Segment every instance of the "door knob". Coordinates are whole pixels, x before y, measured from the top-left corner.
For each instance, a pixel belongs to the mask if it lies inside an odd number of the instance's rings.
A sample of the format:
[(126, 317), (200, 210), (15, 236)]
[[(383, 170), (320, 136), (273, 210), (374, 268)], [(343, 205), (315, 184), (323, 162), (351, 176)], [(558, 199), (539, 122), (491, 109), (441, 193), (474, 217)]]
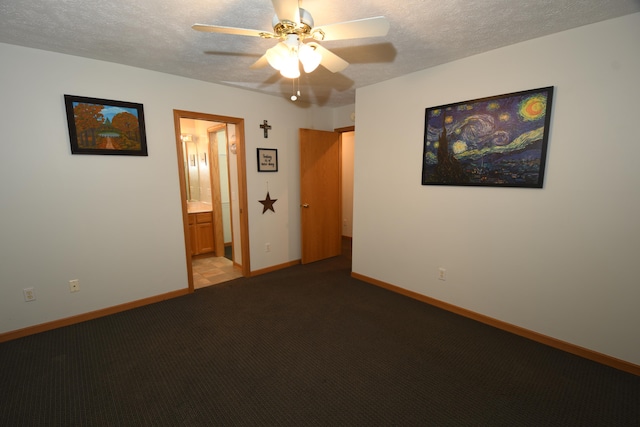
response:
[(305, 203), (305, 204), (300, 205), (304, 208), (309, 208), (309, 204)]

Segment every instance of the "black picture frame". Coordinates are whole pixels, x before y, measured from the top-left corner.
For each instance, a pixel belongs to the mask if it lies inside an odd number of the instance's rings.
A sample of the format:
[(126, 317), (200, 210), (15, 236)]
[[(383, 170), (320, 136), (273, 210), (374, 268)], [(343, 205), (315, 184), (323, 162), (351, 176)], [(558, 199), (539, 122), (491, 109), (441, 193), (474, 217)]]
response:
[(143, 106), (137, 103), (69, 95), (64, 95), (65, 104), (72, 154), (118, 155), (141, 156), (148, 156)]
[(422, 185), (440, 185), (542, 188), (543, 185), (554, 87), (552, 86), (426, 108), (422, 164)]
[(257, 148), (257, 162), (258, 172), (278, 172), (278, 158), (277, 149)]

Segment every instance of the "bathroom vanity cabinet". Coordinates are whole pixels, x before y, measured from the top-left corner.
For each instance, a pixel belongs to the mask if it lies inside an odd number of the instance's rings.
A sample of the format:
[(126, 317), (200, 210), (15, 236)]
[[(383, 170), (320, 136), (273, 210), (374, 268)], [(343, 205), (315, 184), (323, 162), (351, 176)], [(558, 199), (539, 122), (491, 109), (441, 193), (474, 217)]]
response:
[(213, 252), (215, 248), (214, 243), (214, 232), (212, 212), (200, 212), (198, 213), (191, 213), (188, 215), (189, 221), (189, 227), (192, 255), (196, 255), (206, 253)]

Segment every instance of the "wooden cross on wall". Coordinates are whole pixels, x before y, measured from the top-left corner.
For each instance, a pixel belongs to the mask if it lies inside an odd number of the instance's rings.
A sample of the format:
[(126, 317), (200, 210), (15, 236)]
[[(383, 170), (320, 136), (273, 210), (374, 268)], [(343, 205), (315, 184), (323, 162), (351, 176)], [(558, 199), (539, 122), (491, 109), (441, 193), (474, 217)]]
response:
[(267, 120), (265, 120), (264, 119), (263, 124), (260, 125), (260, 128), (262, 128), (264, 132), (264, 138), (268, 138), (268, 132), (272, 127), (269, 125)]

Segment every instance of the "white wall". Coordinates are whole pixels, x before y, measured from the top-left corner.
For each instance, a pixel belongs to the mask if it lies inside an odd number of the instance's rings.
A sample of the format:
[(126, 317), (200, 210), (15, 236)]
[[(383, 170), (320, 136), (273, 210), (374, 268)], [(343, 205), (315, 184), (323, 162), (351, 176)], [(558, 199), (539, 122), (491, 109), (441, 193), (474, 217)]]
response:
[(341, 149), (342, 187), (342, 236), (352, 237), (353, 229), (353, 188), (354, 166), (354, 152), (355, 132), (343, 132), (341, 135), (342, 151)]
[(334, 128), (342, 128), (346, 127), (355, 126), (355, 120), (352, 120), (352, 113), (355, 113), (355, 104), (351, 104), (345, 106), (333, 108), (333, 112)]
[[(640, 166), (640, 137), (637, 128), (640, 93), (640, 13), (511, 46), (357, 90), (356, 102), (357, 125), (355, 159), (353, 271), (427, 296), (632, 363), (640, 364), (640, 342), (638, 338), (640, 287), (637, 265), (640, 252)], [(555, 86), (546, 175), (543, 189), (483, 188), (421, 186), (421, 163), (425, 108), (545, 86)], [(447, 281), (438, 281), (438, 267), (447, 268)]]
[[(173, 109), (245, 118), (251, 263), (252, 271), (300, 259), (298, 127), (332, 130), (333, 126), (332, 109), (302, 108), (284, 99), (120, 65), (4, 44), (0, 44), (0, 94), (0, 121), (2, 148), (0, 161), (0, 333), (14, 330), (186, 288), (187, 280), (173, 117)], [(68, 94), (141, 103), (144, 107), (149, 157), (71, 155), (63, 97)], [(256, 147), (279, 148), (279, 173), (266, 174), (256, 172)], [(262, 215), (261, 199), (266, 195), (266, 180), (272, 198), (278, 198), (274, 211)], [(24, 302), (22, 291), (27, 287), (35, 287), (37, 301)], [(273, 128), (265, 140), (259, 126), (265, 118)], [(80, 279), (80, 292), (71, 294), (68, 285), (70, 279)], [(271, 253), (263, 252), (264, 241), (271, 242)]]

